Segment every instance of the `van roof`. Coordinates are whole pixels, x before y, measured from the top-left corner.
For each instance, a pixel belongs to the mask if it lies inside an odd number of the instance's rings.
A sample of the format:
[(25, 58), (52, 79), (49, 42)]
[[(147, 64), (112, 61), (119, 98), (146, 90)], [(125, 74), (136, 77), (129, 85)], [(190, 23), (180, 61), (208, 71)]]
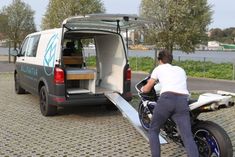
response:
[(40, 34), (44, 34), (52, 32), (62, 32), (62, 28), (56, 28), (52, 29), (49, 29), (36, 32), (32, 33), (26, 36), (31, 36)]

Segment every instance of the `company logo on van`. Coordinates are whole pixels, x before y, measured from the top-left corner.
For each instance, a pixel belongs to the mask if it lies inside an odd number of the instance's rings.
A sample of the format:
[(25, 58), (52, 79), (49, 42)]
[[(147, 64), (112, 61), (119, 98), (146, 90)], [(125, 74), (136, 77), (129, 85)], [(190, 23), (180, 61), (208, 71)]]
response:
[(48, 43), (46, 48), (43, 62), (45, 74), (49, 76), (53, 74), (54, 70), (55, 56), (57, 48), (58, 38), (58, 34), (54, 34), (50, 39)]

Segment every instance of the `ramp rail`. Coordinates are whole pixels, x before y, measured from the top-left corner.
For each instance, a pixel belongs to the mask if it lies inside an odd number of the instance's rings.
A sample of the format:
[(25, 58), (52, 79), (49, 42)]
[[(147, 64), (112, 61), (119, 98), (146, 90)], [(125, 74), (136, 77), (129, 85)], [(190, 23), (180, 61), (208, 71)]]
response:
[[(124, 98), (117, 93), (105, 93), (105, 96), (119, 109), (124, 117), (126, 117), (139, 133), (148, 141), (148, 137), (147, 133), (143, 128), (140, 123), (138, 113)], [(161, 136), (159, 136), (160, 143), (163, 144), (167, 143), (167, 141)]]

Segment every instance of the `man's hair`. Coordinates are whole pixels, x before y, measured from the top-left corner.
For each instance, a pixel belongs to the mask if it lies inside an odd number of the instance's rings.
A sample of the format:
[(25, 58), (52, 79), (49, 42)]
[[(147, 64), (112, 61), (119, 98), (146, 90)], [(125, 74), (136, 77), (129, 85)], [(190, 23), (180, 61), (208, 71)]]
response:
[(164, 64), (167, 63), (171, 64), (173, 59), (173, 57), (172, 53), (165, 49), (163, 50), (161, 50), (158, 55), (158, 60), (161, 60)]

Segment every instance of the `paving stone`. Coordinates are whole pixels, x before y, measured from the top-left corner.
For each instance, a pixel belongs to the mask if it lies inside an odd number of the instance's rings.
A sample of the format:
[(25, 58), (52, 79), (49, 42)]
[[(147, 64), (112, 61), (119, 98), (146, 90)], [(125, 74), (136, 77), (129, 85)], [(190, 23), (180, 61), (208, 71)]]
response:
[[(14, 81), (12, 73), (0, 73), (0, 130), (0, 157), (53, 157), (149, 157), (150, 153), (149, 144), (121, 114), (120, 112), (108, 111), (102, 106), (88, 106), (68, 108), (60, 108), (57, 116), (51, 117), (45, 117), (41, 115), (39, 105), (39, 98), (30, 94), (18, 95), (14, 93)], [(235, 123), (234, 119), (235, 107), (223, 110), (217, 112), (202, 114), (200, 118), (211, 120), (221, 125), (228, 133), (235, 147)], [(183, 147), (171, 142), (172, 143), (161, 145), (162, 157), (186, 157)]]
[(139, 134), (121, 114), (120, 112), (108, 111), (102, 106), (90, 106), (60, 109), (57, 116), (51, 117), (45, 117), (40, 114), (39, 103), (38, 97), (30, 94), (18, 95), (14, 93), (14, 81), (12, 73), (4, 74), (0, 74), (0, 121), (1, 119), (0, 128), (0, 156), (20, 156), (25, 157), (29, 156), (62, 157), (66, 156), (71, 157), (92, 157), (105, 157), (121, 156), (125, 157), (142, 156), (150, 156), (149, 146), (145, 139)]

